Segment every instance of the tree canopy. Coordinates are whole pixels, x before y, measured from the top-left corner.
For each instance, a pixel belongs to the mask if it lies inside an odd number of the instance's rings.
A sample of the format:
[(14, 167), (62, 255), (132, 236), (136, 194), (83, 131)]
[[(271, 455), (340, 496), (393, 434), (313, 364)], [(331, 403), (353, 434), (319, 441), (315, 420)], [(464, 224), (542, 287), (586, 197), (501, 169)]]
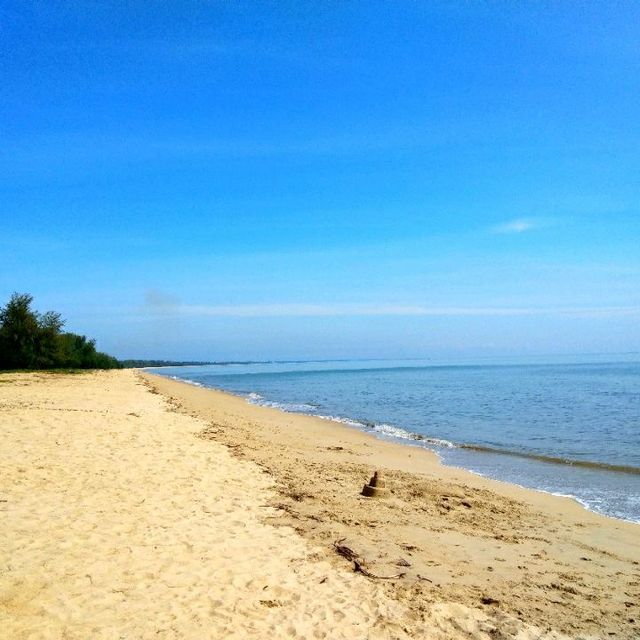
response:
[(42, 369), (65, 368), (100, 369), (120, 368), (120, 363), (114, 358), (95, 349), (95, 341), (84, 336), (62, 331), (65, 323), (59, 313), (51, 311), (41, 314), (31, 308), (33, 295), (14, 293), (5, 307), (0, 309), (0, 369)]

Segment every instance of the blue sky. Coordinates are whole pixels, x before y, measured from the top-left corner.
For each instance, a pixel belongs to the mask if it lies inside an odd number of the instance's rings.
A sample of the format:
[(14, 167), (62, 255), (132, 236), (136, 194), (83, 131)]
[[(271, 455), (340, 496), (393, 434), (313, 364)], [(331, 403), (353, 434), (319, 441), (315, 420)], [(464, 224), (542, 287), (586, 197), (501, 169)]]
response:
[(450, 3), (386, 2), (262, 3), (168, 2), (156, 3), (30, 2), (0, 1), (0, 300), (16, 291), (33, 293), (38, 310), (59, 309), (71, 330), (97, 337), (99, 347), (121, 357), (212, 358), (399, 357), (640, 351), (640, 6), (636, 3)]

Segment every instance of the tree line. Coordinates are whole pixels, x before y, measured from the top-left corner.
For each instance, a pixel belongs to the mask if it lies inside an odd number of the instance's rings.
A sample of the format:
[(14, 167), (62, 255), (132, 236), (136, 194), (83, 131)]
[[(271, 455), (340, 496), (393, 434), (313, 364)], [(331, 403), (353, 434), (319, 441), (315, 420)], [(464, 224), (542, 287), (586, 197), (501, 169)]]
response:
[(109, 369), (122, 367), (117, 359), (95, 349), (95, 341), (85, 336), (63, 331), (65, 322), (57, 312), (50, 311), (41, 314), (31, 308), (33, 295), (14, 293), (7, 304), (0, 311), (0, 369), (51, 369), (60, 368), (83, 369)]

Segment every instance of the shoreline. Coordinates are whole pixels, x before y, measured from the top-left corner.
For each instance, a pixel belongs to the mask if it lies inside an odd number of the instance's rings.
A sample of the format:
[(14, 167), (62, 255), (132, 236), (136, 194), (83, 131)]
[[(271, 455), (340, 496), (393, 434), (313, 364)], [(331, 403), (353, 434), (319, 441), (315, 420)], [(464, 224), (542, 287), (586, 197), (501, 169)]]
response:
[[(445, 467), (461, 470), (486, 479), (513, 485), (521, 489), (535, 491), (548, 495), (572, 500), (585, 510), (600, 516), (631, 524), (640, 525), (640, 520), (604, 512), (591, 505), (586, 499), (576, 495), (519, 483), (510, 478), (499, 478), (463, 465), (447, 462), (444, 455), (438, 451), (438, 447), (445, 449), (455, 449), (483, 454), (517, 458), (543, 465), (559, 465), (564, 468), (569, 467), (581, 470), (636, 476), (640, 475), (640, 468), (630, 466), (578, 460), (490, 447), (468, 443), (459, 443), (415, 433), (392, 424), (384, 425), (368, 424), (358, 419), (340, 416), (313, 414), (286, 408), (284, 403), (267, 400), (263, 403), (251, 397), (257, 395), (253, 392), (248, 394), (238, 393), (221, 388), (208, 386), (190, 379), (158, 374), (162, 377), (199, 388), (214, 391), (241, 399), (249, 405), (279, 411), (285, 414), (295, 415), (318, 419), (350, 428), (371, 436), (382, 442), (390, 442), (405, 447), (411, 447), (428, 451), (436, 455), (440, 463)], [(383, 425), (394, 431), (406, 433), (407, 437), (375, 429)], [(142, 371), (146, 374), (155, 375), (152, 371)]]
[[(426, 437), (404, 438), (376, 431), (361, 421), (345, 417), (335, 417), (289, 410), (276, 405), (279, 403), (265, 404), (251, 401), (251, 397), (221, 388), (207, 386), (191, 380), (157, 374), (161, 377), (198, 388), (211, 391), (242, 400), (249, 406), (276, 411), (286, 415), (292, 415), (321, 420), (337, 425), (341, 428), (353, 429), (380, 442), (397, 445), (401, 447), (410, 447), (434, 455), (442, 467), (458, 470), (489, 481), (512, 486), (525, 491), (532, 491), (546, 495), (570, 500), (589, 513), (612, 520), (640, 526), (640, 521), (618, 517), (597, 511), (576, 496), (523, 485), (513, 481), (495, 478), (469, 468), (446, 463), (438, 451), (429, 447), (417, 444), (422, 441), (432, 442), (437, 447), (436, 438)], [(490, 448), (466, 443), (457, 443), (443, 440), (443, 447), (456, 448), (484, 453), (517, 457), (551, 465), (564, 465), (615, 473), (628, 473), (632, 475), (640, 475), (640, 468), (610, 465), (591, 462), (583, 462), (545, 456), (539, 456), (516, 452)], [(390, 425), (411, 435), (413, 434), (401, 427)], [(154, 376), (154, 372), (144, 371), (143, 373)]]
[[(380, 577), (398, 573), (397, 558), (410, 561), (402, 579), (384, 587), (387, 593), (403, 602), (445, 600), (488, 609), (499, 607), (500, 611), (535, 626), (549, 626), (569, 635), (598, 634), (606, 627), (619, 637), (632, 638), (640, 634), (640, 623), (630, 614), (640, 601), (640, 572), (636, 558), (640, 556), (639, 525), (589, 511), (575, 500), (497, 480), (441, 464), (435, 451), (382, 440), (366, 432), (323, 419), (250, 404), (240, 396), (144, 372), (139, 374), (155, 390), (167, 396), (176, 410), (204, 419), (211, 425), (201, 436), (227, 445), (238, 457), (255, 462), (274, 478), (279, 491), (279, 523), (294, 527), (302, 536), (324, 549), (327, 558), (344, 565), (344, 559), (336, 559), (333, 544), (342, 538)], [(392, 496), (387, 500), (371, 502), (359, 495), (363, 485), (374, 470), (383, 470)]]

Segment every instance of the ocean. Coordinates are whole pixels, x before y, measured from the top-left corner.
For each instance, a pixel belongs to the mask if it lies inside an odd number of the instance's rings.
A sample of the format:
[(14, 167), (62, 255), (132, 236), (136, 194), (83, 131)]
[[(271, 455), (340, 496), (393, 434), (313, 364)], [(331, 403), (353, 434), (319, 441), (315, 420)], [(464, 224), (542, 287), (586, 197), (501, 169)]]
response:
[(198, 385), (223, 390), (245, 397), (248, 402), (321, 417), (372, 433), (381, 438), (434, 450), (445, 464), (463, 468), (485, 476), (558, 495), (571, 496), (589, 509), (605, 515), (640, 523), (640, 355), (624, 357), (600, 356), (546, 359), (439, 362), (435, 360), (283, 362), (158, 368), (150, 371)]

